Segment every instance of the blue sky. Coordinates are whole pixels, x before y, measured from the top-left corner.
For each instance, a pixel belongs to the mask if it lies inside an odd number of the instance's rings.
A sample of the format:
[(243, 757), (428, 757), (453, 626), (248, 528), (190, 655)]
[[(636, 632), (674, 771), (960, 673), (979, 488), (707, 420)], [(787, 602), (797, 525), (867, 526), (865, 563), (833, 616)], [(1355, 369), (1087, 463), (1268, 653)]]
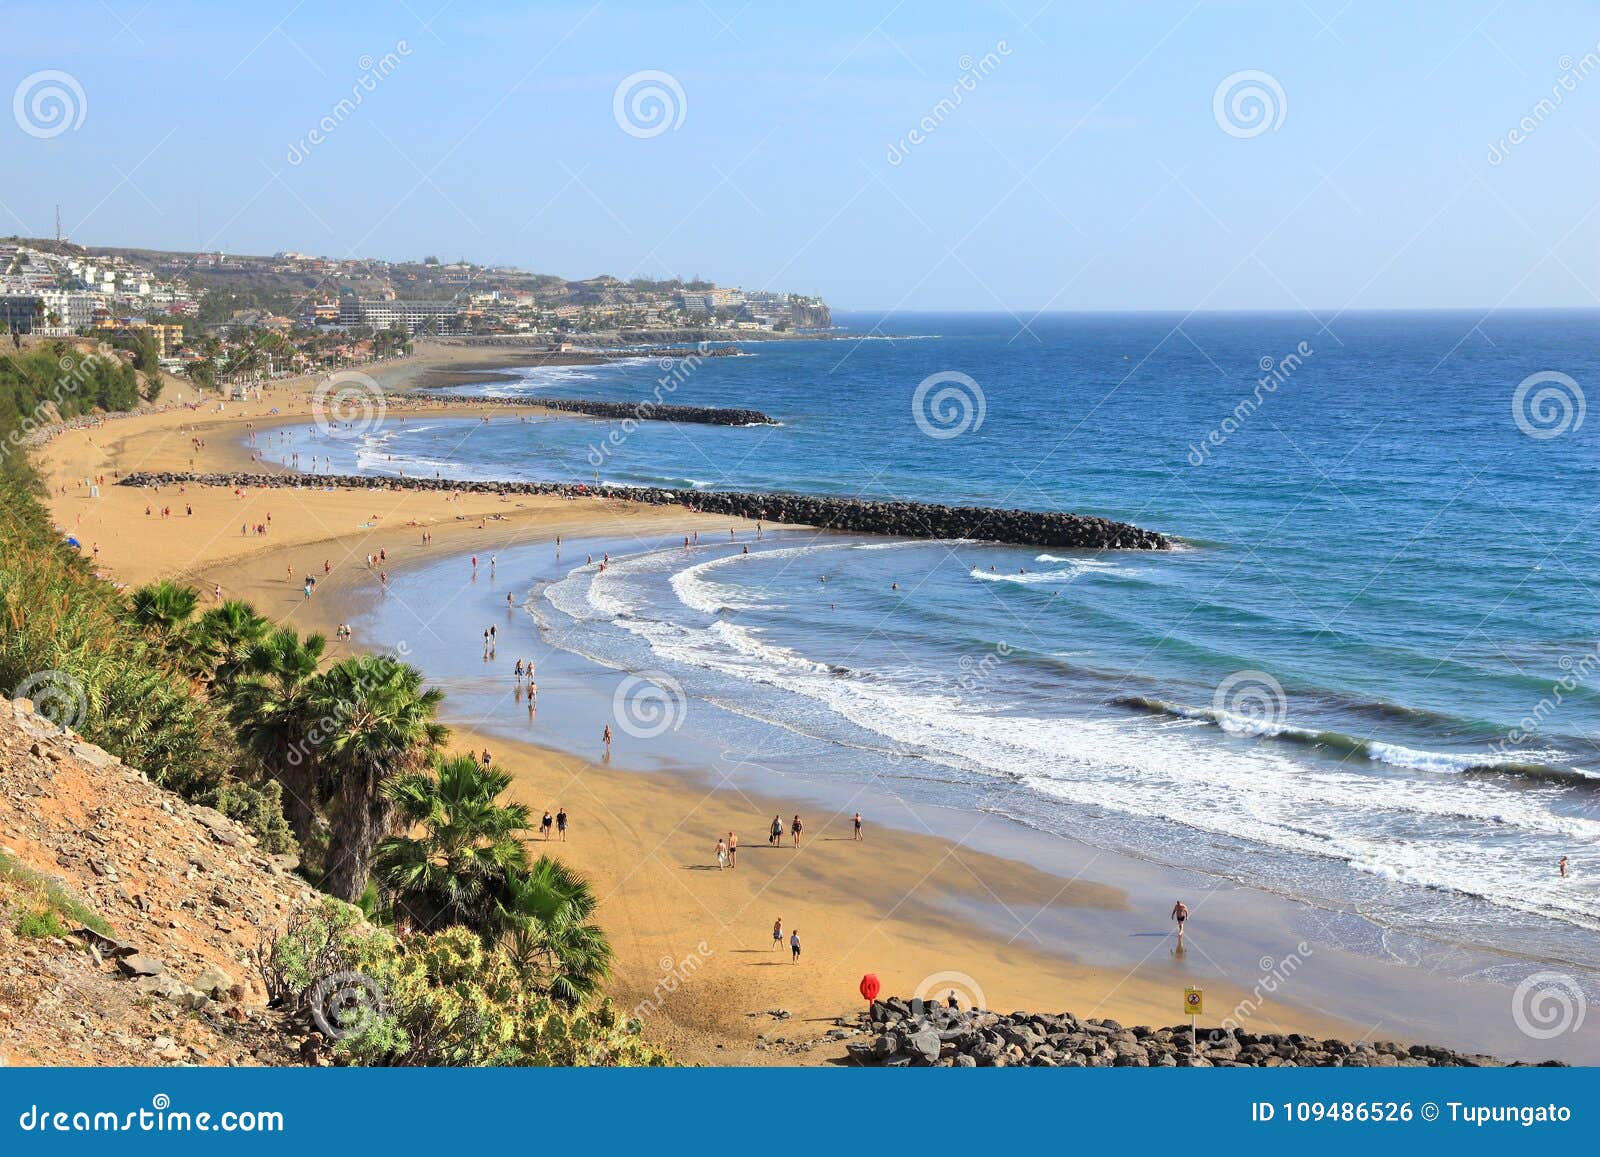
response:
[[(49, 234), (58, 201), (68, 234), (85, 243), (405, 258), (430, 254), (531, 267), (568, 276), (703, 275), (724, 284), (820, 293), (837, 307), (928, 309), (1236, 309), (1590, 306), (1600, 304), (1600, 68), (1600, 4), (1348, 3), (1338, 0), (1178, 3), (825, 3), (453, 3), (235, 5), (54, 0), (0, 8), (0, 96), (13, 95), (13, 116), (0, 118), (0, 233)], [(664, 130), (615, 111), (618, 86), (639, 72), (663, 73), (673, 112)], [(41, 72), (66, 73), (83, 94), (65, 129), (30, 108), (28, 81)], [(1243, 72), (1271, 106), (1265, 125), (1216, 102), (1223, 79)], [(394, 65), (353, 108), (336, 108), (386, 53)]]

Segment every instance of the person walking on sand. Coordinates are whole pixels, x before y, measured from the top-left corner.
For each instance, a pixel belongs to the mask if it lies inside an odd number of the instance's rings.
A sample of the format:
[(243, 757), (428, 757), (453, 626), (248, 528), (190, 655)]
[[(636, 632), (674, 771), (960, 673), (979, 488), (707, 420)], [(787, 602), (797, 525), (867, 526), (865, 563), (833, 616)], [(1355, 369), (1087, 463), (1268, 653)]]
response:
[(715, 855), (717, 866), (719, 871), (723, 870), (726, 866), (726, 862), (727, 852), (725, 840), (719, 837), (715, 849)]
[(799, 815), (797, 813), (793, 818), (790, 829), (793, 840), (794, 846), (797, 850), (801, 845), (803, 829), (803, 824)]
[(540, 829), (543, 840), (548, 841), (553, 821), (552, 814), (547, 808), (543, 814), (540, 824)]
[(855, 841), (861, 841), (863, 837), (862, 834), (863, 823), (860, 811), (856, 811), (853, 817), (853, 837)]
[(774, 815), (769, 832), (769, 845), (781, 847), (781, 838), (783, 829), (781, 819), (779, 815)]
[(735, 832), (729, 831), (727, 838), (729, 869), (736, 869), (736, 865), (738, 844), (738, 840)]
[(1176, 920), (1178, 927), (1178, 939), (1182, 942), (1186, 921), (1189, 915), (1189, 909), (1180, 899), (1175, 904), (1169, 918)]
[(801, 944), (798, 931), (796, 930), (791, 933), (790, 940), (791, 955), (792, 963), (798, 964), (801, 954)]
[(568, 815), (563, 807), (559, 805), (556, 815), (556, 823), (559, 842), (565, 842), (568, 828)]
[(609, 757), (612, 740), (612, 733), (608, 723), (603, 730), (603, 745), (607, 756)]
[(781, 946), (783, 937), (782, 930), (782, 917), (775, 919), (772, 931), (772, 945), (775, 950)]

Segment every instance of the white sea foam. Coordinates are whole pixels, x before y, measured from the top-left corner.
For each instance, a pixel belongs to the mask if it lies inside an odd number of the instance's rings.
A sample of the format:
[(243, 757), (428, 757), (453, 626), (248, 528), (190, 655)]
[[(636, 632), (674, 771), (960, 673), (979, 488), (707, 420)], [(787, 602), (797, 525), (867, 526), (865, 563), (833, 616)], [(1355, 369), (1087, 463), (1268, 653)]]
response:
[(1136, 573), (1108, 560), (1089, 557), (1077, 559), (1040, 555), (1039, 560), (1067, 563), (1064, 568), (1013, 573), (986, 570), (974, 566), (969, 573), (971, 577), (987, 582), (1007, 582), (1022, 585), (1065, 585), (1087, 576), (1100, 575), (1124, 576)]
[[(995, 703), (930, 687), (928, 678), (861, 678), (764, 637), (759, 630), (721, 620), (706, 627), (625, 617), (617, 623), (649, 648), (654, 662), (684, 673), (685, 684), (756, 711), (778, 726), (834, 715), (890, 749), (998, 781), (989, 803), (1004, 812), (1008, 789), (1058, 800), (1083, 808), (1188, 828), (1285, 852), (1337, 860), (1362, 873), (1412, 886), (1477, 896), (1504, 907), (1600, 930), (1600, 919), (1583, 895), (1528, 874), (1528, 860), (1600, 840), (1600, 821), (1550, 811), (1540, 793), (1513, 791), (1494, 780), (1403, 773), (1481, 764), (1485, 761), (1379, 743), (1373, 758), (1392, 760), (1398, 770), (1385, 775), (1361, 764), (1310, 762), (1291, 745), (1198, 741), (1195, 729), (1201, 721), (1243, 731), (1255, 723), (1190, 708), (1173, 711), (1188, 718), (1139, 717), (1069, 718), (998, 710)], [(728, 602), (706, 575), (764, 558), (770, 563), (850, 544), (822, 544), (711, 559), (673, 573), (668, 580), (682, 605), (708, 614)], [(573, 577), (603, 590), (579, 608), (584, 614), (629, 603), (606, 589), (610, 581), (670, 564), (669, 552), (659, 552), (649, 564), (628, 562), (617, 575)], [(775, 689), (780, 699), (754, 699), (736, 688), (753, 684)], [(556, 583), (546, 595), (560, 610), (572, 604)], [(774, 709), (784, 695), (798, 696), (791, 707)], [(718, 679), (735, 681), (718, 691)]]

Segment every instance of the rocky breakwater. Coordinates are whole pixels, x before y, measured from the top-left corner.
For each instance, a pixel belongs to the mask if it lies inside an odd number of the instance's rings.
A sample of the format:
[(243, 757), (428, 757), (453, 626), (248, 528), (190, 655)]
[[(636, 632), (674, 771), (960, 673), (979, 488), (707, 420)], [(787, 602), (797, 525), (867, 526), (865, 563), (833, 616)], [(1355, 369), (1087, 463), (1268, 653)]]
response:
[(1506, 1064), (1490, 1056), (1461, 1053), (1435, 1046), (1322, 1039), (1296, 1033), (1261, 1033), (1201, 1026), (1192, 1039), (1190, 1025), (1127, 1028), (1112, 1019), (1080, 1019), (1069, 1013), (1049, 1014), (952, 1009), (936, 1003), (892, 998), (873, 1002), (870, 1011), (857, 1019), (870, 1036), (846, 1043), (849, 1056), (858, 1063), (883, 1066), (1002, 1067), (1491, 1067)]
[[(549, 398), (541, 395), (502, 397), (429, 393), (425, 395), (430, 401), (449, 404), (496, 405), (537, 408), (615, 420), (650, 421), (729, 426), (777, 425), (776, 420), (754, 409), (704, 407), (664, 404), (652, 402), (620, 402)], [(400, 395), (400, 403), (412, 400), (418, 395)]]
[(119, 480), (125, 486), (173, 486), (181, 484), (234, 488), (323, 488), (433, 491), (614, 499), (657, 505), (677, 505), (693, 511), (836, 531), (921, 539), (961, 539), (1069, 549), (1167, 550), (1172, 544), (1165, 535), (1113, 520), (1067, 513), (736, 491), (716, 491), (560, 483), (480, 481), (357, 475), (137, 472)]

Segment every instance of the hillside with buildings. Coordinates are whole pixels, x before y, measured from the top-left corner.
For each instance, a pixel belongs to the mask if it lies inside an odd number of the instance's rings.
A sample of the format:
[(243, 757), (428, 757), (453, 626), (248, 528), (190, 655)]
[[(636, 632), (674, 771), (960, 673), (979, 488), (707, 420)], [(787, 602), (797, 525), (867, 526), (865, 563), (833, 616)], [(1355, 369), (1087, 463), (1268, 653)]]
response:
[(832, 321), (827, 303), (815, 296), (718, 286), (706, 280), (625, 280), (605, 275), (578, 281), (512, 268), (425, 259), (413, 262), (326, 258), (289, 251), (266, 256), (80, 246), (63, 240), (0, 238), (0, 338), (94, 336), (128, 352), (138, 370), (184, 373), (201, 385), (242, 384), (372, 360), (405, 351), (413, 337), (515, 337), (535, 343), (596, 346), (673, 341), (753, 339), (828, 329)]

